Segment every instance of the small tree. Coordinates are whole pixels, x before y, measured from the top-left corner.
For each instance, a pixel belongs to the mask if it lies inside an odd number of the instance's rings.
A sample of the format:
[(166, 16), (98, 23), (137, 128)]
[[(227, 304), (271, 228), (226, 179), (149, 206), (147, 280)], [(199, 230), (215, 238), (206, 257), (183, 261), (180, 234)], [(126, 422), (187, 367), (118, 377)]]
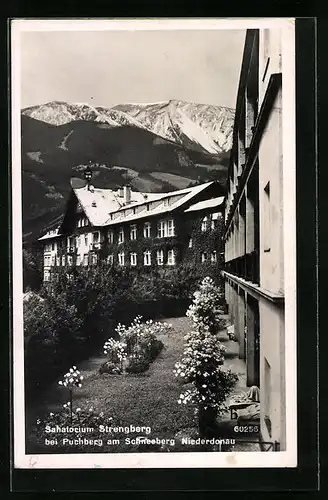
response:
[(211, 334), (215, 334), (216, 333), (225, 326), (225, 322), (222, 317), (224, 313), (223, 302), (223, 296), (219, 289), (216, 287), (212, 278), (207, 277), (202, 280), (198, 290), (193, 294), (194, 296), (192, 303), (188, 309), (186, 315), (197, 325), (201, 327), (207, 327)]
[(180, 404), (190, 404), (194, 406), (198, 415), (199, 429), (202, 434), (208, 435), (215, 431), (215, 422), (216, 416), (221, 414), (226, 409), (225, 402), (227, 397), (231, 392), (238, 378), (238, 377), (229, 370), (223, 368), (225, 349), (216, 336), (212, 334), (207, 326), (199, 325), (185, 337), (186, 343), (181, 361), (176, 364), (175, 369), (175, 375), (182, 378), (185, 383), (193, 383), (194, 387), (183, 392), (180, 396), (178, 402)]
[(208, 435), (214, 433), (216, 426), (215, 421), (217, 416), (225, 410), (225, 401), (239, 378), (229, 370), (223, 368), (225, 349), (215, 334), (225, 325), (223, 318), (222, 295), (211, 278), (205, 277), (201, 283), (199, 289), (195, 292), (193, 301), (186, 314), (193, 322), (193, 330), (185, 336), (186, 342), (181, 361), (175, 365), (175, 375), (181, 377), (185, 383), (192, 383), (194, 387), (181, 394), (178, 403), (193, 405), (198, 416), (200, 434)]
[(69, 403), (68, 403), (70, 414), (70, 423), (73, 424), (73, 389), (82, 387), (82, 383), (83, 377), (80, 373), (76, 366), (73, 366), (64, 376), (63, 380), (59, 380), (58, 384), (61, 385), (69, 390)]

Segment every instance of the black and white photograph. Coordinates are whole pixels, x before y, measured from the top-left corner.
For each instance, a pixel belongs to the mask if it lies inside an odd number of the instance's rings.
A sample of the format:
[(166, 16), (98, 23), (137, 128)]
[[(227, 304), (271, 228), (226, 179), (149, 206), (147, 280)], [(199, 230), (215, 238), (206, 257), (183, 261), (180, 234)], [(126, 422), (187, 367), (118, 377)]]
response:
[(295, 132), (295, 20), (287, 18), (253, 19), (88, 20), (16, 19), (11, 22), (12, 71), (11, 75), (13, 258), (13, 371), (14, 465), (18, 468), (102, 468), (297, 467), (296, 313)]

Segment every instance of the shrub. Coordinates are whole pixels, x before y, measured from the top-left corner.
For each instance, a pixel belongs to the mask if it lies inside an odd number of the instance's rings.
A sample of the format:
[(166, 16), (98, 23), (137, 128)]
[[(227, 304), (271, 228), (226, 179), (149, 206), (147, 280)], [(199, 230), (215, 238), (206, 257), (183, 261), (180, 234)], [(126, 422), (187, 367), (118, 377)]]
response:
[(99, 369), (99, 373), (102, 374), (106, 373), (109, 374), (121, 374), (123, 370), (122, 369), (120, 365), (111, 361), (107, 361), (103, 363), (102, 364)]
[(156, 337), (165, 334), (170, 330), (171, 326), (166, 323), (156, 322), (150, 320), (142, 322), (142, 316), (137, 316), (128, 327), (119, 323), (115, 330), (120, 340), (109, 339), (104, 345), (104, 351), (109, 357), (109, 361), (112, 365), (117, 367), (117, 372), (123, 372), (123, 360), (128, 360), (124, 369), (128, 372), (139, 373), (146, 370), (151, 362), (155, 359), (163, 347), (162, 342)]
[(183, 382), (194, 385), (181, 393), (178, 400), (178, 404), (191, 404), (198, 415), (200, 432), (207, 435), (215, 431), (215, 418), (226, 410), (225, 400), (232, 390), (239, 378), (229, 370), (223, 368), (225, 349), (215, 334), (224, 324), (222, 317), (223, 310), (221, 306), (221, 293), (215, 286), (212, 278), (206, 277), (202, 282), (199, 288), (194, 294), (194, 299), (186, 314), (193, 321), (194, 327), (192, 331), (185, 336), (186, 344), (181, 360), (176, 364), (174, 372), (177, 377), (181, 377)]
[(225, 322), (222, 318), (224, 311), (222, 304), (222, 294), (218, 287), (215, 286), (214, 281), (209, 277), (207, 277), (202, 280), (198, 290), (195, 291), (192, 303), (189, 307), (186, 314), (196, 325), (207, 327), (211, 333), (216, 333), (217, 331), (225, 326)]
[(225, 410), (225, 400), (233, 388), (237, 380), (237, 376), (229, 370), (224, 370), (222, 366), (224, 362), (224, 355), (225, 349), (216, 336), (212, 335), (206, 327), (198, 327), (185, 336), (186, 341), (186, 345), (180, 362), (176, 364), (174, 372), (177, 377), (181, 377), (185, 382), (194, 383), (194, 389), (189, 389), (181, 394), (178, 402), (185, 404), (189, 403), (198, 407), (200, 404), (204, 409), (211, 408), (215, 409), (218, 414)]
[(80, 349), (83, 339), (81, 335), (82, 320), (78, 317), (75, 305), (67, 305), (65, 298), (61, 295), (49, 296), (44, 299), (33, 297), (24, 303), (24, 326), (26, 373), (27, 380), (33, 383), (34, 386), (43, 386), (48, 382), (54, 380), (63, 370), (64, 366), (71, 363), (74, 357)]

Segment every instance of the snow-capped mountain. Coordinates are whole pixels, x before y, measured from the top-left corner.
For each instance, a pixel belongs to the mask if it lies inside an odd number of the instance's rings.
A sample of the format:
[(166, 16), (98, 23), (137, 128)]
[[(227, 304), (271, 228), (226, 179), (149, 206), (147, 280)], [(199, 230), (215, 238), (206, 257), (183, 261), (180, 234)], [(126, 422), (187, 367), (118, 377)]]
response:
[(76, 103), (70, 104), (63, 101), (53, 101), (43, 104), (29, 107), (22, 110), (22, 115), (28, 116), (37, 120), (53, 125), (57, 126), (66, 124), (76, 120), (82, 120), (93, 121), (98, 117), (99, 113), (95, 108), (85, 103)]
[(55, 126), (67, 124), (76, 121), (93, 121), (106, 124), (112, 127), (120, 127), (129, 126), (147, 130), (165, 139), (202, 153), (215, 154), (226, 152), (231, 148), (234, 113), (233, 109), (217, 106), (198, 104), (173, 100), (146, 104), (122, 104), (109, 108), (101, 106), (94, 107), (86, 103), (71, 103), (56, 101), (23, 109), (21, 114)]
[(230, 108), (205, 104), (201, 104), (175, 100), (152, 103), (135, 104), (133, 103), (121, 104), (113, 108), (124, 112), (132, 116), (147, 128), (162, 137), (175, 141), (178, 139), (174, 129), (176, 125), (185, 136), (188, 136), (191, 131), (190, 120), (196, 126), (192, 128), (194, 138), (196, 136), (207, 150), (211, 153), (225, 152), (230, 150), (232, 142), (232, 133), (234, 118), (234, 110)]

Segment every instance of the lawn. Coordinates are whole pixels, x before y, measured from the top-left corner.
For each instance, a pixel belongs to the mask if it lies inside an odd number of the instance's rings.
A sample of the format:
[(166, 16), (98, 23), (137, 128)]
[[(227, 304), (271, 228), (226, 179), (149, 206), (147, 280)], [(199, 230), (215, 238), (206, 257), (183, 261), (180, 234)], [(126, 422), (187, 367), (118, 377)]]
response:
[[(97, 358), (92, 358), (79, 367), (84, 378), (82, 387), (74, 392), (73, 407), (85, 410), (93, 407), (96, 414), (104, 412), (104, 418), (112, 418), (111, 427), (121, 426), (150, 427), (151, 431), (148, 438), (170, 439), (183, 429), (194, 428), (196, 423), (192, 408), (185, 405), (179, 405), (177, 401), (182, 389), (182, 385), (174, 375), (173, 370), (175, 364), (180, 357), (184, 346), (184, 336), (190, 328), (188, 317), (179, 318), (167, 319), (173, 328), (171, 333), (160, 338), (164, 345), (163, 350), (145, 373), (136, 375), (131, 374), (117, 375), (99, 374), (98, 370), (105, 358), (101, 356)], [(70, 445), (66, 448), (62, 446), (61, 435), (57, 446), (45, 446), (44, 442), (47, 435), (44, 428), (32, 429), (32, 421), (38, 416), (42, 418), (46, 414), (61, 411), (63, 403), (68, 400), (66, 389), (54, 384), (44, 396), (42, 404), (29, 413), (27, 453), (91, 452), (123, 452), (146, 451), (160, 451), (164, 449), (161, 445), (154, 445), (126, 444), (125, 438), (130, 434), (118, 432), (99, 435), (99, 431), (89, 438), (103, 438), (102, 446), (90, 446), (77, 447)], [(107, 445), (107, 438), (120, 440), (120, 444), (111, 442)], [(145, 435), (144, 431), (129, 436), (134, 439), (138, 435)], [(67, 436), (72, 440), (72, 435)]]

